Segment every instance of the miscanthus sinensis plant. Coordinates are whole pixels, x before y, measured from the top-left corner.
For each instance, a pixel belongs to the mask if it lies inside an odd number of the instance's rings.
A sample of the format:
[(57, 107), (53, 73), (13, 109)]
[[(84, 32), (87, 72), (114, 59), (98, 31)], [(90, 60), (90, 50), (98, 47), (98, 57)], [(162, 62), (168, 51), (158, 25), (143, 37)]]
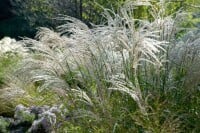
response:
[(173, 66), (175, 66), (176, 70), (182, 73), (182, 83), (183, 87), (188, 89), (190, 90), (195, 87), (199, 85), (200, 81), (199, 74), (200, 76), (200, 68), (199, 70), (200, 63), (199, 65), (200, 57), (200, 48), (199, 41), (200, 43), (199, 34), (200, 36), (199, 30), (192, 30), (194, 31), (189, 31), (188, 33), (184, 35), (182, 39), (179, 39), (174, 47), (170, 52), (170, 56), (169, 58), (172, 63), (173, 61)]
[[(173, 66), (169, 64), (169, 53), (174, 53), (173, 48), (172, 41), (175, 34), (175, 22), (171, 17), (155, 16), (156, 12), (151, 4), (147, 1), (138, 3), (132, 2), (128, 2), (119, 10), (118, 15), (111, 10), (105, 9), (103, 16), (108, 20), (103, 25), (94, 25), (92, 29), (79, 20), (66, 16), (57, 18), (66, 21), (66, 24), (59, 26), (56, 31), (46, 28), (40, 28), (35, 39), (24, 38), (22, 42), (29, 51), (29, 55), (22, 61), (21, 68), (15, 72), (22, 83), (33, 83), (37, 86), (39, 91), (44, 91), (50, 89), (54, 90), (66, 103), (66, 107), (69, 111), (67, 115), (71, 123), (78, 126), (84, 131), (98, 131), (103, 132), (112, 131), (114, 132), (119, 131), (123, 132), (132, 131), (136, 132), (140, 130), (148, 132), (178, 132), (181, 124), (180, 120), (176, 113), (174, 114), (167, 110), (162, 99), (165, 93), (160, 93), (161, 89), (174, 88), (174, 84), (169, 83), (173, 80), (173, 75), (171, 71)], [(155, 18), (154, 22), (150, 22), (143, 20), (134, 19), (133, 10), (138, 5), (147, 6), (151, 7)], [(75, 121), (79, 118), (79, 122)]]

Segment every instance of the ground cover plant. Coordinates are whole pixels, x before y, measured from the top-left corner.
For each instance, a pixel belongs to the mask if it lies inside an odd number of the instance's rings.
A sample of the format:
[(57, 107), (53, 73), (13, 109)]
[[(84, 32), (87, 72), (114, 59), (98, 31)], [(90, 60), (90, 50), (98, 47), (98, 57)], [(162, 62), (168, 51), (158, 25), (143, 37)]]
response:
[[(200, 130), (200, 103), (199, 99), (200, 93), (199, 89), (200, 81), (199, 74), (200, 76), (199, 63), (200, 57), (199, 36), (200, 32), (196, 29), (184, 29), (179, 25), (184, 17), (184, 12), (178, 12), (171, 15), (165, 15), (164, 6), (162, 2), (158, 2), (156, 7), (149, 2), (134, 2), (128, 1), (119, 9), (118, 14), (109, 9), (104, 9), (103, 16), (107, 21), (100, 25), (93, 25), (92, 29), (79, 20), (68, 16), (61, 16), (57, 18), (67, 23), (57, 27), (56, 31), (43, 27), (39, 29), (35, 39), (25, 38), (17, 43), (21, 43), (26, 52), (12, 76), (9, 77), (9, 83), (23, 89), (24, 91), (29, 92), (34, 96), (32, 90), (37, 90), (35, 98), (40, 94), (44, 101), (41, 105), (47, 104), (52, 100), (54, 104), (62, 105), (64, 116), (58, 115), (57, 124), (54, 130), (56, 132), (108, 132), (119, 133), (123, 132), (154, 133), (167, 133), (190, 132), (198, 133)], [(153, 19), (152, 21), (134, 18), (134, 9), (139, 6), (145, 6), (150, 9)], [(21, 99), (20, 102), (28, 106), (39, 103), (25, 100)], [(158, 6), (163, 7), (162, 9), (155, 8)], [(44, 94), (48, 92), (49, 96)]]

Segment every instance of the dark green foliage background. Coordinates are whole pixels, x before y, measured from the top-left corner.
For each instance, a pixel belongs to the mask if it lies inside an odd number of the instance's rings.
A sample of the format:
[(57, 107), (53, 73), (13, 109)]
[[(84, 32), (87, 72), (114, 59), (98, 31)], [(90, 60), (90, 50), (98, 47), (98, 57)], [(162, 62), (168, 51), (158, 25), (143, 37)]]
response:
[[(7, 36), (17, 38), (25, 36), (32, 37), (34, 36), (36, 31), (35, 29), (39, 27), (49, 27), (54, 28), (62, 23), (62, 22), (56, 20), (55, 18), (59, 16), (59, 14), (68, 15), (79, 19), (83, 21), (89, 25), (92, 23), (97, 24), (101, 23), (102, 19), (102, 14), (103, 9), (102, 7), (111, 9), (112, 10), (117, 11), (122, 4), (125, 0), (78, 0), (26, 0), (0, 0), (0, 38)], [(188, 18), (188, 22), (184, 22), (185, 26), (192, 26), (194, 22), (197, 22), (196, 18), (198, 15), (199, 7), (197, 6), (200, 2), (197, 0), (177, 0), (173, 1), (165, 1), (167, 7), (166, 16), (180, 10), (183, 11), (187, 11), (192, 12), (191, 16)], [(141, 7), (136, 8), (134, 12), (134, 17), (142, 19), (152, 19), (148, 7), (139, 6)], [(155, 1), (151, 0), (152, 5), (158, 3)], [(130, 0), (133, 1), (135, 0)]]

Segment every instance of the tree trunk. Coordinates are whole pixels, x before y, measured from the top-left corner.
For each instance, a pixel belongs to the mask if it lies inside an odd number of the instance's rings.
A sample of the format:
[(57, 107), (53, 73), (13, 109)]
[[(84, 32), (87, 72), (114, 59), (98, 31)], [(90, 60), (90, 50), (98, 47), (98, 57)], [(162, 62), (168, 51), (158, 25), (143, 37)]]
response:
[(82, 8), (83, 4), (83, 0), (80, 0), (79, 6), (79, 10), (80, 20), (82, 20), (82, 16), (83, 8), (82, 10), (83, 6)]

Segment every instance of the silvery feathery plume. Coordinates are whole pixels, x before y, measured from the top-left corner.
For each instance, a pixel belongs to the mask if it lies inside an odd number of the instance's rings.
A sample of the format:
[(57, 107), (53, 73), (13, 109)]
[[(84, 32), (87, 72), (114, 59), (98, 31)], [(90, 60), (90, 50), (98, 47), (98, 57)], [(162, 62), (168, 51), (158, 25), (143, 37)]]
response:
[[(88, 96), (86, 99), (86, 93), (82, 92), (78, 88), (75, 92), (74, 88), (73, 91), (71, 89), (67, 83), (65, 77), (66, 74), (72, 72), (77, 72), (77, 76), (81, 73), (77, 70), (79, 66), (78, 62), (84, 62), (86, 64), (89, 59), (87, 49), (88, 51), (87, 43), (90, 43), (87, 37), (87, 34), (81, 32), (89, 32), (89, 28), (85, 29), (87, 31), (81, 31), (83, 30), (78, 28), (81, 24), (75, 22), (68, 24), (68, 30), (66, 31), (74, 34), (70, 36), (64, 34), (64, 30), (60, 30), (67, 25), (61, 27), (57, 27), (60, 32), (56, 32), (47, 28), (40, 28), (36, 35), (36, 39), (25, 38), (21, 41), (25, 44), (27, 50), (29, 50), (29, 56), (22, 60), (21, 67), (16, 71), (16, 75), (20, 75), (19, 78), (23, 78), (24, 82), (42, 82), (38, 89), (42, 91), (42, 90), (46, 89), (65, 90), (73, 92), (73, 93), (78, 95), (77, 98), (81, 98), (85, 100), (90, 98)], [(84, 94), (84, 97), (81, 97), (80, 94)], [(75, 19), (70, 18), (73, 20)]]

